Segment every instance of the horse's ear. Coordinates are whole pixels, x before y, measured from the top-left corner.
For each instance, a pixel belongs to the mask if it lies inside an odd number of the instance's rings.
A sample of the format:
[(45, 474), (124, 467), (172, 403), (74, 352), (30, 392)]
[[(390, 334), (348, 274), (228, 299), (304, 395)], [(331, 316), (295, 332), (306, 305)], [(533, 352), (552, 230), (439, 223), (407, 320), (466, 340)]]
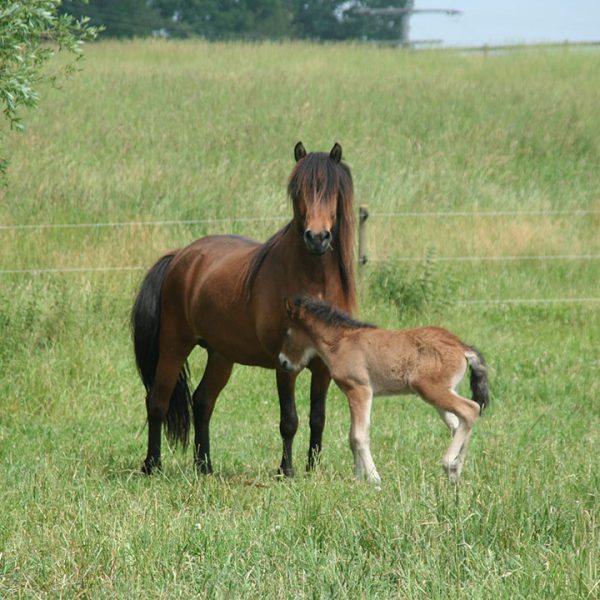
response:
[(301, 141), (300, 141), (295, 145), (294, 150), (294, 155), (296, 162), (297, 162), (303, 158), (307, 155), (307, 153)]
[(336, 163), (340, 163), (340, 162), (342, 158), (342, 149), (340, 144), (336, 142), (330, 152), (330, 158)]

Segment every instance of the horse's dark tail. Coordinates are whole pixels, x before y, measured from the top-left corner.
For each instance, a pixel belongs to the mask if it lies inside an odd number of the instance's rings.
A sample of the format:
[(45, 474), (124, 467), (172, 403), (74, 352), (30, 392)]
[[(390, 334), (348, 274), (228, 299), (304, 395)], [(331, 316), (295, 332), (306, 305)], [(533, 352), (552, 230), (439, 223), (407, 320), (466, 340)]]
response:
[[(148, 272), (143, 281), (135, 301), (131, 315), (131, 325), (137, 369), (148, 394), (154, 383), (159, 356), (159, 347), (161, 292), (168, 268), (175, 255), (171, 253), (162, 257)], [(165, 425), (167, 436), (173, 445), (180, 443), (185, 447), (188, 443), (190, 426), (189, 407), (191, 403), (191, 395), (188, 382), (189, 374), (186, 362), (181, 372), (170, 399)]]
[(469, 347), (466, 353), (466, 357), (470, 367), (470, 385), (474, 401), (478, 403), (480, 407), (480, 414), (489, 405), (489, 393), (487, 367), (484, 359), (480, 351), (474, 347)]

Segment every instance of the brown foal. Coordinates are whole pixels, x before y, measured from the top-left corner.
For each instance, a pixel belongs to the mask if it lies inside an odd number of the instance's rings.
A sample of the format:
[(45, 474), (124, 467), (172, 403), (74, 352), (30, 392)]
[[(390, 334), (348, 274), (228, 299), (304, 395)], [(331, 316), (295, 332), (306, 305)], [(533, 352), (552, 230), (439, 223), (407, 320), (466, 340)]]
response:
[[(321, 358), (328, 368), (335, 382), (348, 398), (351, 415), (350, 444), (354, 457), (356, 478), (366, 477), (370, 482), (379, 483), (380, 478), (372, 458), (369, 445), (370, 410), (373, 396), (415, 393), (435, 407), (451, 432), (452, 440), (442, 462), (444, 468), (452, 482), (457, 482), (460, 477), (474, 422), (488, 402), (487, 370), (482, 355), (474, 348), (465, 344), (455, 335), (444, 329), (436, 327), (425, 327), (393, 331), (384, 330), (356, 320), (327, 302), (304, 296), (299, 296), (285, 302), (289, 325), (279, 357), (279, 364), (285, 371), (296, 372), (305, 366), (315, 357)], [(468, 364), (471, 370), (470, 379), (473, 401), (456, 394), (455, 389), (465, 374)]]

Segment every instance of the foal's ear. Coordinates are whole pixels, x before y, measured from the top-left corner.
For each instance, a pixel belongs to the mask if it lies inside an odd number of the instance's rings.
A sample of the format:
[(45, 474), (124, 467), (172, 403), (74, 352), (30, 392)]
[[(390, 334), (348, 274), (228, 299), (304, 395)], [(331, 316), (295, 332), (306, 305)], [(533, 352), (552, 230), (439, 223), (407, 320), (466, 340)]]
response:
[(340, 162), (342, 158), (342, 149), (340, 144), (336, 142), (330, 152), (330, 158), (336, 163), (340, 163)]
[(292, 317), (294, 310), (294, 305), (292, 301), (288, 298), (284, 298), (284, 304), (287, 317), (290, 318)]
[(295, 145), (294, 150), (294, 155), (296, 162), (297, 162), (303, 158), (307, 155), (307, 153), (301, 141), (300, 141)]

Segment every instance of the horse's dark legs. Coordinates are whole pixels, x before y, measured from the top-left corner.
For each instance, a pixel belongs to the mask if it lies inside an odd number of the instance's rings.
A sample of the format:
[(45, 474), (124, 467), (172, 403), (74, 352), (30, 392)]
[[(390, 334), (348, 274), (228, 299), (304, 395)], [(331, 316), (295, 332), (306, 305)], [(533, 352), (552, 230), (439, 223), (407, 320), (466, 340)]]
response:
[(167, 354), (165, 352), (159, 360), (156, 371), (155, 381), (146, 398), (146, 404), (148, 423), (148, 444), (147, 455), (141, 470), (146, 474), (150, 474), (156, 469), (161, 467), (161, 427), (166, 417), (168, 411), (170, 398), (180, 373), (191, 348), (180, 343), (165, 346), (171, 351)]
[(280, 406), (280, 431), (283, 443), (283, 453), (279, 473), (287, 477), (293, 476), (292, 450), (293, 440), (298, 427), (298, 419), (295, 402), (295, 383), (297, 374), (293, 373), (286, 373), (280, 370), (276, 371), (277, 384)]
[(322, 445), (322, 436), (325, 424), (326, 395), (331, 381), (331, 377), (325, 365), (320, 360), (313, 368), (311, 364), (312, 374), (310, 396), (310, 440), (307, 464), (307, 470), (313, 470), (318, 463)]
[(161, 469), (161, 429), (163, 417), (157, 416), (149, 417), (152, 410), (151, 406), (153, 402), (151, 398), (152, 390), (147, 394), (146, 405), (148, 417), (148, 445), (147, 454), (142, 467), (142, 472), (148, 476), (156, 469)]
[(209, 352), (207, 364), (201, 381), (193, 395), (193, 407), (195, 434), (195, 443), (194, 447), (195, 461), (197, 468), (204, 474), (212, 473), (212, 467), (210, 455), (209, 422), (218, 396), (229, 380), (233, 367), (233, 363), (227, 360), (217, 353)]

